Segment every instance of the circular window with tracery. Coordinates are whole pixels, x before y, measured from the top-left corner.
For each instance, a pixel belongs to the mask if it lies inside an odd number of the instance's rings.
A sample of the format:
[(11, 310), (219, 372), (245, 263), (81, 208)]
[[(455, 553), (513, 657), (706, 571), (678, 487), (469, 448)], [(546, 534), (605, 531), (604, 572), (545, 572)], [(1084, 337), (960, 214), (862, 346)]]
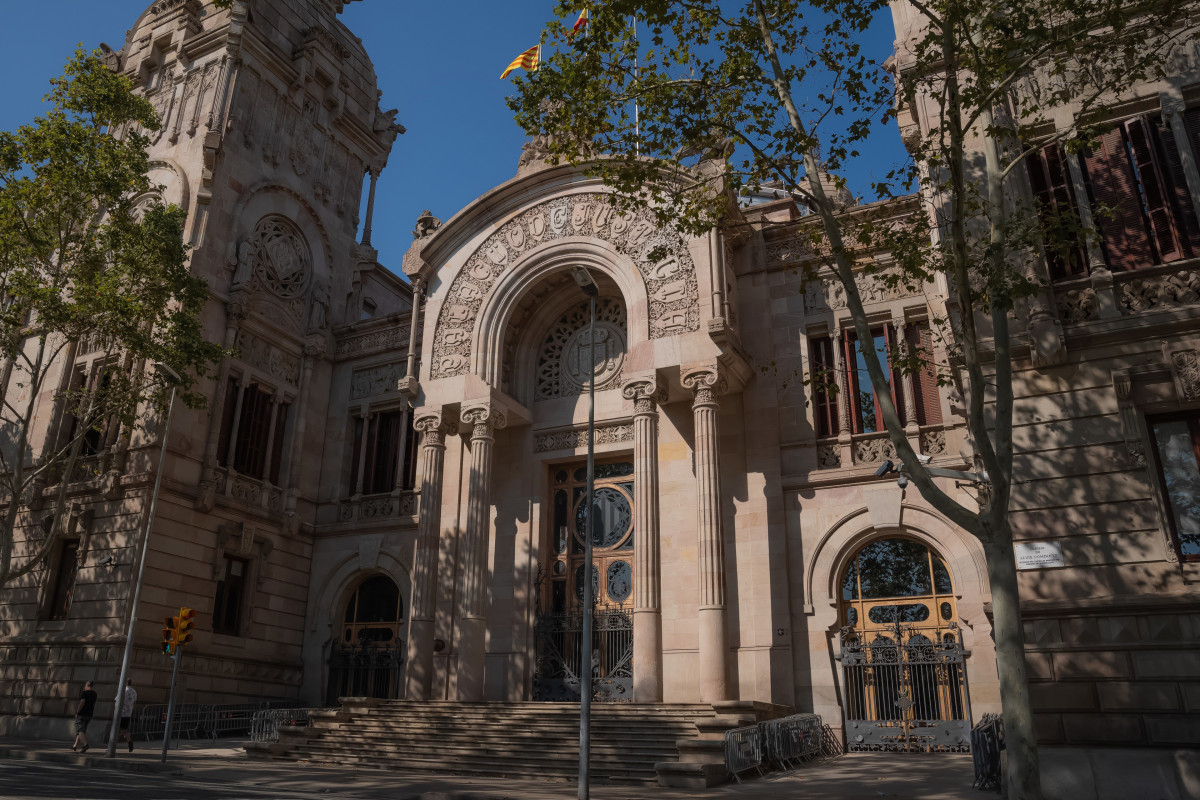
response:
[(311, 272), (311, 256), (306, 240), (293, 223), (285, 218), (271, 215), (262, 219), (255, 228), (255, 250), (254, 269), (255, 275), (264, 286), (282, 299), (290, 300), (301, 296), (307, 289)]
[(599, 298), (597, 302), (595, 330), (589, 346), (590, 312), (587, 300), (569, 310), (552, 325), (540, 348), (536, 376), (535, 399), (549, 399), (581, 395), (594, 375), (597, 391), (618, 387), (622, 381), (622, 370), (626, 349), (626, 312), (622, 301), (612, 298)]

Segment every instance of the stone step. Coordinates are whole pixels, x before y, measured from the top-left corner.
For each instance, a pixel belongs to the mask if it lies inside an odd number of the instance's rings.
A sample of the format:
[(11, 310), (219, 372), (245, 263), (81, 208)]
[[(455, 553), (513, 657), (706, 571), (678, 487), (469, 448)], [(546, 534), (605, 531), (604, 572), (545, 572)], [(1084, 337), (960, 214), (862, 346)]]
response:
[(655, 765), (659, 785), (675, 788), (707, 788), (718, 785), (728, 779), (728, 773), (723, 762), (719, 764), (705, 763), (661, 762)]
[[(511, 765), (514, 754), (501, 749), (487, 748), (442, 748), (432, 745), (422, 748), (367, 748), (341, 743), (310, 742), (289, 747), (288, 753), (336, 753), (359, 758), (384, 758), (441, 759), (447, 761), (458, 759), (475, 759)], [(630, 768), (653, 769), (656, 756), (652, 753), (635, 753), (616, 751), (594, 751), (591, 759), (599, 764), (619, 765)], [(523, 765), (577, 764), (578, 752), (563, 749), (559, 751), (540, 751), (536, 753), (521, 753)], [(662, 761), (661, 754), (656, 757)]]
[[(544, 725), (515, 726), (503, 723), (427, 723), (420, 721), (388, 720), (367, 718), (348, 726), (344, 724), (334, 730), (353, 729), (395, 734), (412, 733), (431, 735), (524, 735), (540, 732), (562, 736), (579, 729), (578, 725)], [(590, 728), (594, 736), (601, 738), (608, 736), (641, 736), (678, 738), (684, 736), (695, 736), (698, 730), (694, 725), (684, 726), (651, 726), (647, 725), (633, 726), (598, 724), (593, 723)]]
[[(408, 746), (428, 742), (434, 742), (452, 746), (470, 746), (488, 744), (512, 744), (523, 748), (553, 746), (564, 743), (577, 745), (577, 738), (573, 736), (562, 736), (551, 733), (535, 731), (512, 732), (503, 735), (473, 736), (466, 733), (450, 736), (437, 732), (424, 733), (417, 731), (399, 735), (392, 732), (356, 728), (326, 738), (331, 741), (354, 741), (366, 744), (393, 744)], [(696, 737), (684, 738), (666, 735), (654, 736), (597, 737), (593, 734), (592, 741), (593, 747), (611, 747), (633, 750), (647, 749), (675, 751), (682, 742), (696, 741)]]
[[(287, 743), (294, 747), (325, 744), (374, 750), (381, 752), (457, 752), (466, 753), (477, 752), (523, 756), (528, 753), (549, 754), (566, 754), (574, 758), (578, 752), (578, 743), (546, 740), (533, 747), (527, 743), (499, 740), (481, 740), (473, 742), (457, 742), (435, 739), (400, 741), (378, 737), (349, 736), (331, 740), (316, 740), (288, 739)], [(647, 754), (651, 756), (674, 755), (682, 750), (681, 743), (664, 742), (654, 746), (633, 747), (617, 742), (598, 742), (592, 741), (592, 752), (600, 754), (614, 753), (634, 758)], [(708, 752), (703, 749), (695, 752)]]

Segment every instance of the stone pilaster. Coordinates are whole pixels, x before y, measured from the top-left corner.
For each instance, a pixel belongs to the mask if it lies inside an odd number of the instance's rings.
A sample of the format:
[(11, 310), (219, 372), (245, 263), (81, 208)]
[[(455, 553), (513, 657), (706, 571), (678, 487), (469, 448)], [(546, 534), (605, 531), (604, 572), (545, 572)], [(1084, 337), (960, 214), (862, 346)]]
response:
[[(202, 467), (202, 477), (196, 503), (198, 510), (211, 511), (215, 504), (215, 477), (214, 472), (219, 445), (220, 430), (223, 417), (227, 383), (230, 373), (231, 357), (222, 358), (218, 373), (216, 386), (209, 416), (209, 428)], [(247, 313), (244, 306), (240, 301), (231, 301), (226, 304), (226, 326), (223, 345), (226, 350), (232, 350), (236, 343), (237, 333)]]
[(433, 673), (433, 642), (440, 531), (440, 516), (447, 429), (440, 413), (418, 412), (415, 424), (416, 431), (422, 435), (422, 451), (417, 542), (406, 658), (406, 698), (412, 700), (426, 700), (430, 698)]
[(481, 701), (484, 695), (485, 645), (488, 587), (488, 549), (490, 537), (490, 488), (494, 446), (494, 430), (503, 427), (505, 420), (503, 414), (489, 406), (477, 406), (464, 409), (460, 415), (463, 422), (471, 427), (466, 526), (461, 546), (462, 566), (459, 583), (458, 654), (458, 700)]
[(718, 396), (723, 383), (715, 366), (686, 369), (682, 376), (683, 386), (694, 393), (694, 450), (697, 487), (697, 542), (699, 581), (699, 662), (701, 701), (707, 703), (729, 699), (727, 660), (727, 646), (726, 591), (719, 458)]
[(661, 568), (659, 522), (660, 509), (658, 463), (658, 405), (666, 398), (655, 378), (633, 379), (623, 389), (623, 395), (634, 402), (634, 579), (633, 700), (638, 703), (662, 702), (663, 697), (661, 594)]

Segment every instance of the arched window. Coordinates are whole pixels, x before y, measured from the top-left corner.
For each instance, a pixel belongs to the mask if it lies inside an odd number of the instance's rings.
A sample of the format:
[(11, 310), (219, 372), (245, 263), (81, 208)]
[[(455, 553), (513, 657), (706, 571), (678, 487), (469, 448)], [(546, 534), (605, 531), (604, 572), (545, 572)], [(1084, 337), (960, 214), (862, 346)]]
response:
[(856, 553), (842, 579), (843, 623), (865, 630), (882, 630), (901, 624), (918, 628), (939, 628), (956, 619), (955, 600), (950, 572), (941, 556), (916, 540), (900, 537), (894, 537), (871, 542)]
[(342, 643), (346, 645), (393, 645), (399, 637), (399, 627), (403, 619), (402, 599), (399, 588), (391, 579), (383, 575), (377, 575), (366, 579), (360, 584), (346, 605)]

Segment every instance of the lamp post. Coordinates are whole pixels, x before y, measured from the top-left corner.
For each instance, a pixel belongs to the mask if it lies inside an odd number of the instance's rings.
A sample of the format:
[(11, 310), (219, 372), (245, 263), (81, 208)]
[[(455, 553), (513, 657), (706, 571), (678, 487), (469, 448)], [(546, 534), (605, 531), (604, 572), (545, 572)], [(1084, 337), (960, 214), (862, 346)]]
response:
[(120, 673), (115, 696), (113, 718), (107, 745), (106, 757), (114, 757), (123, 701), (125, 684), (128, 676), (132, 655), (137, 607), (142, 585), (148, 550), (148, 543), (152, 527), (163, 474), (170, 420), (177, 387), (181, 380), (180, 376), (166, 364), (156, 362), (155, 369), (166, 374), (171, 381), (171, 390), (161, 435), (162, 439), (158, 466), (144, 533), (140, 545), (137, 573), (130, 609), (129, 622)]
[(578, 775), (578, 800), (589, 800), (590, 718), (592, 691), (592, 629), (594, 597), (592, 584), (594, 527), (594, 424), (595, 390), (594, 333), (598, 288), (585, 267), (574, 267), (573, 272), (574, 279), (589, 299), (588, 370), (588, 427), (587, 484), (586, 501), (587, 505), (586, 532), (584, 539), (584, 576), (581, 645), (580, 749)]

